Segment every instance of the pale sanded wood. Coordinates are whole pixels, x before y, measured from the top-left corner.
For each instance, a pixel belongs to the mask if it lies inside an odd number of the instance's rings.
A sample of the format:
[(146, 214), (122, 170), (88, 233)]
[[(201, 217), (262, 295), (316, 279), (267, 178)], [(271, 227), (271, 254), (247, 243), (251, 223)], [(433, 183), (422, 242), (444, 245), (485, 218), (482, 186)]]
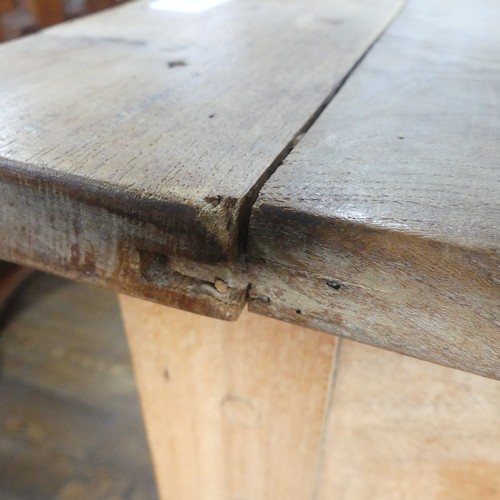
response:
[(500, 378), (500, 265), (500, 112), (500, 29), (500, 3), (494, 0), (461, 0), (456, 2), (425, 0), (411, 2), (348, 80), (334, 100), (265, 185), (253, 210), (249, 234), (249, 253), (251, 257), (251, 310), (475, 373)]
[(302, 500), (427, 499), (431, 500), (483, 498), (489, 500), (499, 498), (500, 438), (498, 423), (500, 412), (500, 393), (497, 382), (342, 339), (338, 345), (331, 336), (246, 313), (235, 323), (225, 323), (123, 296), (121, 302), (162, 498), (198, 499), (201, 490), (204, 499), (231, 500), (237, 498)]
[(311, 500), (315, 488), (324, 414), (326, 409), (336, 346), (335, 336), (310, 331), (245, 312), (237, 323), (223, 322), (131, 298), (122, 296), (121, 305), (130, 346), (161, 495), (163, 499), (200, 500), (200, 491), (204, 500), (262, 499)]
[[(135, 256), (140, 252), (212, 261), (236, 256), (239, 237), (257, 188), (302, 131), (331, 96), (335, 88), (397, 12), (401, 0), (336, 0), (289, 1), (233, 0), (196, 15), (150, 10), (151, 2), (139, 1), (48, 30), (0, 48), (1, 95), (0, 100), (0, 232), (11, 236), (0, 242), (0, 256), (10, 261), (23, 262), (57, 273), (98, 283), (177, 305), (190, 302), (188, 297), (170, 299), (163, 281), (152, 294), (144, 294)], [(171, 286), (174, 296), (183, 287)]]
[(500, 495), (500, 390), (498, 382), (458, 371), (449, 369), (349, 341), (343, 339), (337, 363), (337, 372), (332, 405), (327, 421), (324, 446), (325, 452), (317, 500), (341, 499), (346, 500), (497, 500)]

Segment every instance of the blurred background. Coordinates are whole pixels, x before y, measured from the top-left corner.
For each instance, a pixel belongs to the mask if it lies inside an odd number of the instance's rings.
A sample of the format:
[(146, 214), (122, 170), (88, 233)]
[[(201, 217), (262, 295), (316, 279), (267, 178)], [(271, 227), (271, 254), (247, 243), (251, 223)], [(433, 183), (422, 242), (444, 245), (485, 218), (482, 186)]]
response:
[(152, 500), (157, 498), (151, 463), (126, 341), (121, 322), (116, 294), (90, 286), (74, 283), (64, 279), (36, 272), (30, 275), (10, 298), (0, 318), (0, 500), (86, 499), (99, 500), (117, 499)]
[(21, 36), (32, 33), (56, 23), (117, 5), (127, 0), (0, 0), (0, 42), (20, 37)]

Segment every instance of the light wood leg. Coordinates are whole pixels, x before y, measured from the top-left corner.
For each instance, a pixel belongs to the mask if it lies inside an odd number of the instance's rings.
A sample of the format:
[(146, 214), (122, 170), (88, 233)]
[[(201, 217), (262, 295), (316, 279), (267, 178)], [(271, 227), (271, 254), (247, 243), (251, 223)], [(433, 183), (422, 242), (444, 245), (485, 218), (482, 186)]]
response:
[(316, 500), (431, 499), (456, 498), (462, 500), (500, 498), (500, 387), (499, 382), (344, 340), (341, 349), (333, 337), (246, 313), (235, 323), (224, 323), (122, 296), (121, 301), (162, 499), (177, 500)]
[(323, 439), (324, 452), (316, 500), (500, 500), (500, 385), (498, 381), (447, 368), (353, 342), (344, 340), (337, 361), (333, 403), (328, 411)]
[(128, 297), (121, 296), (121, 305), (136, 375), (161, 498), (175, 500), (302, 500), (314, 498), (325, 413), (327, 407), (337, 340), (329, 335), (311, 331), (245, 312), (236, 324), (214, 320)]

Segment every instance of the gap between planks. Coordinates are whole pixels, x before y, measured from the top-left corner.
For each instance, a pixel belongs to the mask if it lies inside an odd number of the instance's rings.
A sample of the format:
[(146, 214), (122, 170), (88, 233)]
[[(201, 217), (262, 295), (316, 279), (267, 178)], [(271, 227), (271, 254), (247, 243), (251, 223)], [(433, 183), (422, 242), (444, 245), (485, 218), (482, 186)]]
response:
[(239, 235), (239, 247), (242, 252), (246, 253), (247, 240), (251, 214), (253, 206), (258, 197), (260, 192), (265, 184), (283, 163), (300, 141), (303, 136), (307, 133), (328, 106), (348, 81), (351, 76), (389, 28), (407, 6), (407, 0), (405, 0), (392, 16), (367, 48), (354, 63), (341, 79), (337, 82), (327, 96), (313, 112), (309, 118), (295, 134), (247, 193), (239, 215), (238, 225)]

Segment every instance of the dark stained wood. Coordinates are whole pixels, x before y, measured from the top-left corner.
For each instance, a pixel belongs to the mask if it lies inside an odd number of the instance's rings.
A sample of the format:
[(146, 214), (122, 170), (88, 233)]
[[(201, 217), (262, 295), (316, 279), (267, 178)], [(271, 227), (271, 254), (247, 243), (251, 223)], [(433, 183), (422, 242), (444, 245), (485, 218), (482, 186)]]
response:
[(7, 12), (14, 9), (15, 7), (13, 0), (0, 0), (0, 13)]
[(30, 276), (33, 271), (31, 269), (1, 261), (0, 262), (0, 315), (8, 303), (24, 281)]
[[(78, 279), (90, 281), (136, 295), (205, 314), (229, 319), (237, 317), (244, 301), (246, 286), (223, 296), (213, 293), (216, 276), (208, 283), (171, 275), (162, 263), (175, 255), (201, 262), (216, 262), (235, 258), (251, 204), (258, 189), (295, 139), (332, 95), (335, 88), (396, 13), (401, 0), (356, 1), (328, 0), (273, 2), (254, 0), (237, 0), (194, 15), (150, 10), (148, 2), (134, 2), (75, 22), (49, 29), (33, 37), (0, 47), (0, 71), (3, 75), (0, 108), (0, 234), (10, 234), (9, 239), (0, 241), (0, 257)], [(158, 279), (157, 262), (162, 266), (163, 279)]]
[(92, 2), (84, 0), (18, 0), (15, 2), (12, 0), (0, 0), (0, 42), (17, 38), (37, 31), (44, 27), (86, 14), (122, 3), (128, 0), (108, 0), (97, 2)]
[(412, 1), (357, 69), (326, 110), (265, 185), (253, 210), (249, 234), (251, 298), (250, 310), (485, 376), (500, 378), (500, 141), (500, 32), (498, 28), (500, 4), (493, 0), (462, 0), (454, 2), (424, 0)]
[(104, 9), (117, 4), (118, 2), (115, 0), (87, 0), (87, 8), (91, 11), (95, 11)]
[(26, 0), (26, 6), (28, 10), (34, 17), (39, 27), (44, 28), (54, 24), (62, 22), (64, 19), (64, 4), (63, 0)]
[(27, 2), (21, 1), (11, 2), (11, 8), (7, 11), (2, 12), (0, 6), (0, 42), (14, 39), (35, 32), (40, 29), (35, 18), (27, 8)]
[(3, 14), (10, 11), (14, 9), (15, 7), (13, 0), (0, 0), (0, 42), (3, 41), (4, 37), (5, 37), (2, 22), (2, 14)]

